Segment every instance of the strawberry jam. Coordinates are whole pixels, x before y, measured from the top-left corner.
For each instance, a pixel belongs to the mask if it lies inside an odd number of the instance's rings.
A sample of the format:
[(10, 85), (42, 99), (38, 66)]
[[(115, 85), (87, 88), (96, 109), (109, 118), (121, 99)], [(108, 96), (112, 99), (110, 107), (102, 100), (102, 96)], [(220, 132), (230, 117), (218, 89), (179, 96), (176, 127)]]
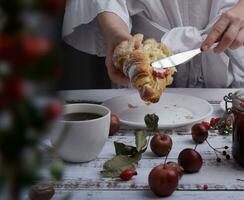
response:
[(244, 105), (244, 90), (238, 90), (232, 97), (232, 111), (234, 116), (233, 125), (233, 133), (232, 150), (232, 154), (237, 163), (244, 167)]

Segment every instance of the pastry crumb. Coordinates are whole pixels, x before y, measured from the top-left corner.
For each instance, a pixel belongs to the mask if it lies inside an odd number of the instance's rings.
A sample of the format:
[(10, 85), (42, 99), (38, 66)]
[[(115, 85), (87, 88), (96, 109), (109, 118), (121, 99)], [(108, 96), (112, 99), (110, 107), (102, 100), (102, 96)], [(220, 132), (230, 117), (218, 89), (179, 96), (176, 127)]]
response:
[(137, 105), (133, 105), (129, 103), (128, 104), (128, 108), (134, 109), (139, 107)]
[(183, 117), (185, 117), (185, 119), (193, 119), (193, 116), (188, 115)]

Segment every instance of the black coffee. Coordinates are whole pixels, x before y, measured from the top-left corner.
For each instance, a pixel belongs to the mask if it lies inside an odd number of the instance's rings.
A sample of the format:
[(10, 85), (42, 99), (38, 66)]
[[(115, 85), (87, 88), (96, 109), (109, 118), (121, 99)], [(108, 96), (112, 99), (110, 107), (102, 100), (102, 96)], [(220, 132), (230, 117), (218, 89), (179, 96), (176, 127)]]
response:
[(64, 120), (69, 121), (82, 121), (96, 119), (102, 117), (102, 115), (94, 113), (68, 113), (70, 114), (65, 114), (64, 116)]

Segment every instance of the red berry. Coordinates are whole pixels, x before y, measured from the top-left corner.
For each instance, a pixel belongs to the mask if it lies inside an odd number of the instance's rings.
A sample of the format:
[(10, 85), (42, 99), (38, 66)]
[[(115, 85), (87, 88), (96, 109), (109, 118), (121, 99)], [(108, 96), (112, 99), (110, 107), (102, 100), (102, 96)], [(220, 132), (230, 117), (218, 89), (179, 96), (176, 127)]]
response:
[(37, 58), (45, 55), (49, 52), (51, 47), (49, 42), (46, 38), (30, 36), (23, 36), (22, 41), (23, 48), (25, 56), (31, 58)]
[(218, 117), (216, 118), (211, 118), (210, 122), (210, 126), (214, 127), (212, 126), (214, 126), (219, 122), (220, 118)]
[(0, 39), (0, 43), (2, 42), (4, 43), (0, 45), (0, 57), (10, 63), (14, 65), (26, 65), (33, 64), (36, 60), (38, 58), (45, 55), (50, 51), (51, 47), (51, 46), (49, 42), (46, 38), (42, 38), (42, 37), (24, 34), (25, 35), (11, 36), (1, 36)]
[(65, 0), (45, 0), (45, 4), (48, 11), (52, 14), (58, 15), (62, 13), (64, 11), (65, 5)]
[(231, 119), (227, 119), (229, 120), (225, 120), (227, 121), (225, 122), (227, 127), (229, 127), (233, 124), (232, 123)]
[(60, 115), (62, 111), (62, 105), (60, 101), (52, 101), (54, 102), (50, 102), (47, 107), (46, 110), (46, 115), (49, 120), (51, 120), (55, 119), (60, 116)]
[(202, 121), (201, 124), (208, 130), (210, 127), (210, 123), (206, 121)]
[(208, 190), (208, 185), (206, 184), (203, 185), (203, 190)]
[(137, 172), (131, 169), (127, 169), (125, 170), (120, 174), (120, 178), (125, 181), (126, 181), (130, 180), (133, 176), (137, 175)]
[(12, 101), (12, 100), (15, 101), (19, 100), (25, 97), (27, 92), (27, 87), (26, 82), (22, 79), (14, 77), (9, 79), (4, 83), (3, 91), (3, 95), (4, 93), (8, 99)]

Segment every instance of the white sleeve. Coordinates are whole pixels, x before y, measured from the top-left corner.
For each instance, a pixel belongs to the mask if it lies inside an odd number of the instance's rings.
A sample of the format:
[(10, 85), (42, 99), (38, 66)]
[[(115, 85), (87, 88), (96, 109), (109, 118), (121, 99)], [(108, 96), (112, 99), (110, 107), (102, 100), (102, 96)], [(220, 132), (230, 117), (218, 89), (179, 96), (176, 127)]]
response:
[[(202, 68), (206, 87), (243, 87), (244, 85), (243, 76), (244, 78), (244, 47), (239, 48), (239, 49), (231, 51), (232, 50), (227, 50), (219, 55), (216, 54), (211, 50), (202, 54)], [(172, 29), (163, 36), (161, 40), (164, 43), (175, 53), (189, 50), (200, 47), (203, 40), (211, 29), (213, 25), (223, 12), (229, 9), (235, 5), (236, 0), (225, 0), (221, 1), (217, 0), (213, 0), (212, 6), (210, 12), (209, 23), (203, 30), (199, 30), (195, 27), (190, 26), (186, 27), (177, 27)]]
[(131, 31), (131, 22), (129, 14), (127, 9), (126, 0), (68, 0), (66, 4), (63, 26), (63, 38), (65, 42), (77, 49), (90, 54), (95, 54), (99, 56), (105, 56), (105, 41), (102, 33), (97, 22), (96, 17), (99, 13), (106, 11), (115, 13), (125, 22)]

